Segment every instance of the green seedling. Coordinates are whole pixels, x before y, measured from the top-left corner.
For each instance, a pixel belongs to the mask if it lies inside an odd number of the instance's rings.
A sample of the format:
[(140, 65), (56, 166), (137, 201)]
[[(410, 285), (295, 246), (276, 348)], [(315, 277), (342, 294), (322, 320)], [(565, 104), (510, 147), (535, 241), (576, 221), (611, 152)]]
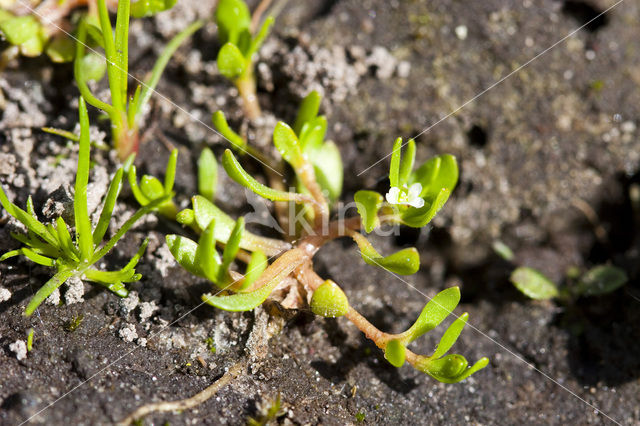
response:
[[(75, 41), (61, 29), (73, 27), (78, 19), (68, 18), (74, 10), (80, 7), (89, 5), (89, 14), (93, 9), (93, 2), (86, 0), (75, 0), (73, 1), (50, 1), (37, 7), (28, 15), (23, 15), (24, 5), (19, 2), (10, 2), (0, 7), (0, 32), (11, 46), (2, 53), (2, 61), (5, 65), (7, 61), (19, 54), (28, 57), (40, 56), (43, 52), (55, 63), (73, 62), (75, 55)], [(137, 18), (150, 16), (173, 7), (177, 0), (138, 0), (131, 5), (131, 16)], [(114, 0), (107, 0), (107, 6), (112, 9), (117, 6), (118, 2)]]
[[(131, 154), (137, 152), (140, 139), (139, 130), (146, 105), (147, 105), (171, 56), (183, 42), (204, 24), (200, 21), (195, 22), (182, 31), (169, 42), (156, 62), (148, 79), (137, 87), (133, 95), (129, 98), (128, 87), (128, 35), (131, 12), (142, 16), (146, 14), (145, 10), (151, 14), (173, 4), (172, 0), (158, 2), (147, 1), (131, 9), (130, 0), (122, 0), (118, 2), (115, 32), (113, 30), (105, 0), (97, 0), (98, 18), (97, 26), (87, 16), (79, 22), (74, 69), (76, 82), (82, 95), (88, 103), (104, 111), (108, 116), (112, 124), (112, 136), (114, 147), (122, 161), (126, 160)], [(93, 55), (85, 55), (86, 43), (90, 41), (103, 48), (106, 61), (106, 70), (111, 96), (110, 104), (99, 99), (90, 91), (88, 84), (88, 80), (99, 80), (104, 73), (98, 66), (100, 61), (96, 61)]]
[(243, 0), (220, 0), (215, 13), (215, 18), (218, 29), (218, 34), (222, 46), (217, 56), (217, 64), (221, 74), (233, 82), (237, 88), (244, 101), (243, 107), (248, 117), (252, 119), (259, 117), (261, 113), (256, 94), (256, 85), (253, 66), (254, 56), (262, 45), (274, 22), (274, 17), (268, 17), (257, 32), (252, 31), (251, 24), (252, 18), (247, 5)]
[(141, 206), (146, 206), (154, 202), (162, 199), (166, 200), (156, 207), (158, 212), (171, 219), (175, 219), (178, 211), (177, 207), (173, 201), (174, 193), (173, 189), (177, 165), (178, 149), (173, 149), (168, 160), (165, 172), (165, 178), (163, 184), (155, 177), (148, 175), (143, 175), (139, 185), (137, 178), (137, 170), (133, 162), (135, 155), (134, 153), (125, 164), (124, 168), (128, 170), (127, 177), (134, 196)]
[[(397, 224), (419, 227), (426, 225), (446, 202), (457, 181), (458, 170), (455, 158), (449, 155), (442, 155), (428, 161), (413, 172), (416, 144), (411, 140), (404, 158), (400, 156), (400, 139), (395, 143), (390, 176), (391, 189), (386, 197), (372, 191), (359, 191), (355, 197), (360, 215), (344, 220), (330, 221), (331, 193), (337, 199), (342, 185), (342, 165), (338, 150), (326, 164), (316, 168), (310, 157), (325, 145), (326, 119), (317, 116), (320, 96), (313, 92), (304, 100), (294, 127), (278, 121), (273, 133), (274, 145), (299, 182), (299, 191), (293, 192), (265, 185), (247, 171), (230, 149), (224, 152), (221, 163), (230, 178), (263, 198), (278, 203), (292, 203), (312, 213), (284, 219), (290, 224), (311, 216), (312, 222), (290, 228), (296, 233), (284, 237), (292, 243), (252, 235), (245, 231), (243, 218), (233, 220), (215, 206), (215, 195), (206, 184), (207, 180), (217, 181), (210, 172), (206, 177), (201, 170), (198, 181), (203, 195), (192, 197), (193, 208), (181, 211), (177, 216), (178, 221), (201, 233), (197, 241), (178, 235), (167, 235), (167, 245), (179, 264), (192, 273), (213, 282), (215, 291), (201, 296), (205, 303), (227, 311), (248, 311), (275, 297), (284, 307), (303, 308), (305, 303), (300, 299), (292, 298), (278, 299), (275, 294), (311, 294), (309, 308), (318, 315), (328, 317), (344, 316), (359, 328), (383, 351), (391, 364), (398, 367), (407, 362), (417, 369), (445, 383), (458, 382), (488, 365), (488, 358), (482, 358), (471, 367), (463, 355), (447, 354), (468, 321), (468, 313), (461, 314), (445, 332), (433, 354), (429, 356), (416, 354), (407, 348), (409, 344), (437, 326), (456, 308), (460, 299), (459, 288), (453, 287), (442, 291), (427, 304), (415, 323), (403, 333), (389, 334), (377, 329), (352, 307), (344, 290), (335, 282), (321, 278), (313, 269), (313, 255), (323, 246), (333, 240), (347, 236), (354, 239), (365, 262), (394, 274), (415, 274), (420, 267), (419, 254), (414, 247), (386, 256), (378, 253), (360, 229), (370, 232), (384, 225)], [(233, 150), (242, 155), (251, 149), (242, 137), (229, 128), (222, 112), (214, 114), (214, 125), (231, 141)], [(340, 176), (339, 185), (318, 178), (324, 170)], [(225, 246), (221, 254), (217, 246)], [(204, 164), (212, 159), (200, 159)]]
[(599, 296), (613, 292), (627, 283), (628, 277), (624, 270), (612, 265), (598, 265), (583, 273), (579, 271), (568, 271), (565, 285), (559, 286), (539, 271), (529, 267), (523, 266), (516, 268), (511, 275), (510, 280), (518, 290), (531, 299), (542, 300), (556, 299), (561, 302), (568, 303), (580, 297)]
[(28, 332), (27, 339), (26, 347), (28, 352), (32, 351), (34, 339), (34, 334), (35, 332), (33, 328), (30, 328)]
[(123, 298), (129, 293), (123, 284), (137, 280), (141, 277), (134, 270), (146, 247), (146, 240), (125, 267), (117, 271), (102, 271), (93, 266), (102, 259), (140, 218), (163, 203), (166, 199), (160, 199), (141, 208), (123, 224), (113, 237), (107, 241), (103, 242), (121, 186), (124, 170), (119, 169), (111, 182), (96, 226), (92, 228), (87, 205), (87, 189), (90, 165), (89, 119), (84, 99), (80, 97), (79, 108), (80, 129), (78, 169), (75, 182), (74, 209), (75, 238), (72, 237), (72, 232), (62, 217), (58, 217), (54, 224), (45, 224), (39, 221), (35, 215), (33, 203), (29, 197), (25, 211), (9, 201), (4, 191), (0, 187), (0, 202), (6, 211), (24, 225), (27, 229), (27, 235), (11, 234), (25, 246), (6, 253), (0, 257), (1, 261), (21, 254), (37, 264), (53, 268), (57, 271), (52, 278), (41, 287), (31, 299), (25, 310), (25, 315), (29, 315), (54, 291), (72, 277), (98, 283)]

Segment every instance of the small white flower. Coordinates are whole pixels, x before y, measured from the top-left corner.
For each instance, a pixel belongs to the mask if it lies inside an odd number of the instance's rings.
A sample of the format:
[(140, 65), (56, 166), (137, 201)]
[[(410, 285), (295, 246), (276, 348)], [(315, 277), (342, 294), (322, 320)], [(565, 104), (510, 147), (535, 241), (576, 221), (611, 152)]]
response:
[(424, 199), (420, 198), (420, 195), (422, 191), (422, 185), (419, 183), (415, 183), (408, 188), (406, 184), (401, 188), (392, 187), (386, 195), (387, 202), (391, 204), (405, 204), (416, 208), (420, 208), (424, 206)]

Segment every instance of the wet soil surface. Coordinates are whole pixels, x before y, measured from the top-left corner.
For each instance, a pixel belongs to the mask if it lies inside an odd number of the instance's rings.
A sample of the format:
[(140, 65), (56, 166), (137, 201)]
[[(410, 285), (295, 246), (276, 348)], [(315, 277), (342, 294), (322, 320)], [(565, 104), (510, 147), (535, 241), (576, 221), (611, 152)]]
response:
[[(198, 304), (209, 285), (178, 268), (163, 241), (166, 233), (185, 232), (165, 219), (151, 217), (139, 223), (106, 259), (106, 268), (122, 267), (146, 236), (151, 241), (139, 269), (143, 276), (124, 300), (91, 284), (61, 289), (57, 303), (44, 303), (30, 319), (21, 315), (29, 298), (50, 276), (50, 270), (14, 258), (0, 265), (0, 423), (107, 424), (117, 422), (143, 403), (186, 398), (209, 386), (239, 359), (249, 363), (244, 374), (196, 409), (146, 416), (144, 424), (245, 424), (280, 394), (283, 409), (276, 421), (285, 424), (599, 424), (640, 422), (640, 234), (636, 190), (640, 177), (640, 5), (626, 0), (598, 19), (615, 1), (449, 1), (324, 0), (283, 3), (274, 32), (262, 49), (257, 65), (260, 101), (266, 116), (256, 127), (244, 121), (236, 91), (216, 72), (215, 55), (219, 46), (214, 25), (209, 24), (176, 54), (158, 88), (146, 121), (146, 136), (136, 165), (146, 174), (161, 175), (172, 146), (180, 148), (176, 196), (184, 208), (196, 190), (195, 163), (203, 145), (220, 154), (226, 143), (208, 128), (211, 113), (222, 108), (234, 127), (246, 129), (257, 146), (266, 146), (275, 119), (292, 122), (300, 100), (311, 88), (321, 91), (331, 139), (339, 146), (345, 165), (345, 204), (359, 188), (385, 189), (388, 154), (396, 136), (416, 137), (419, 160), (446, 151), (459, 157), (461, 179), (451, 200), (428, 229), (372, 240), (383, 253), (414, 244), (422, 253), (421, 273), (401, 279), (364, 264), (350, 242), (337, 241), (318, 252), (315, 269), (343, 286), (353, 306), (383, 330), (400, 331), (410, 325), (429, 298), (450, 285), (461, 285), (463, 301), (455, 313), (470, 312), (470, 321), (455, 349), (471, 360), (488, 355), (490, 366), (461, 384), (443, 385), (407, 366), (396, 370), (348, 321), (316, 318), (307, 310), (280, 312), (271, 304), (250, 313), (226, 313)], [(30, 193), (42, 219), (63, 211), (75, 170), (77, 147), (39, 130), (44, 125), (73, 130), (77, 119), (77, 93), (69, 66), (53, 66), (43, 59), (24, 59), (0, 75), (5, 100), (0, 119), (0, 181), (11, 199), (23, 206)], [(526, 300), (507, 280), (515, 265), (531, 265), (561, 283), (570, 267), (586, 268), (607, 262), (626, 269), (629, 284), (607, 296), (580, 299), (571, 306)], [(213, 2), (181, 0), (174, 10), (132, 25), (131, 73), (143, 78), (167, 39), (196, 18), (211, 16)], [(117, 164), (111, 154), (94, 150), (90, 204), (96, 207)], [(241, 188), (224, 177), (219, 189), (218, 204), (234, 216), (250, 211)], [(16, 226), (3, 211), (0, 221), (0, 246), (3, 252), (19, 246), (9, 235)], [(132, 195), (125, 189), (111, 232), (136, 207)], [(490, 247), (499, 239), (516, 253), (512, 264), (499, 258)], [(35, 330), (34, 349), (22, 358), (17, 344), (32, 326)], [(268, 342), (264, 336), (268, 321), (283, 317), (283, 330)], [(108, 140), (108, 125), (93, 114), (94, 140)], [(415, 352), (430, 353), (438, 339), (430, 335), (415, 343)], [(593, 18), (590, 24), (562, 42), (554, 44)]]

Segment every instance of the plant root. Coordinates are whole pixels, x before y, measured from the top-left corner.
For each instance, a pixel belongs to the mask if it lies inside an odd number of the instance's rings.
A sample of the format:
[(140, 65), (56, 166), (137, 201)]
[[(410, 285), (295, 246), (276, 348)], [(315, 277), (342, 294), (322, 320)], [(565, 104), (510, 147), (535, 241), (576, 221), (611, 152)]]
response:
[(181, 411), (193, 408), (205, 402), (215, 395), (218, 391), (240, 375), (246, 366), (246, 361), (240, 361), (235, 364), (218, 380), (200, 392), (189, 398), (175, 401), (167, 401), (147, 404), (140, 407), (133, 412), (117, 424), (120, 426), (124, 426), (132, 424), (137, 420), (151, 413), (156, 412)]

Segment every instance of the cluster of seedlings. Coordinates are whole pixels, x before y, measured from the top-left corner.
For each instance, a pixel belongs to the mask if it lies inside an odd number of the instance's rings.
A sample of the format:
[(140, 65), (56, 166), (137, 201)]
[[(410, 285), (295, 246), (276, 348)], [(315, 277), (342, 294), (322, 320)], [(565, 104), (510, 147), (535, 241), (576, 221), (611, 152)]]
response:
[[(192, 207), (180, 211), (173, 199), (178, 150), (172, 151), (163, 182), (152, 176), (137, 177), (133, 162), (137, 150), (144, 109), (171, 55), (183, 41), (205, 24), (193, 23), (171, 40), (149, 76), (131, 95), (128, 90), (128, 32), (130, 16), (144, 16), (172, 7), (172, 1), (118, 1), (115, 32), (109, 17), (110, 2), (99, 0), (75, 21), (77, 41), (66, 57), (74, 61), (75, 79), (81, 94), (79, 105), (80, 136), (61, 130), (48, 130), (79, 142), (80, 147), (74, 199), (75, 220), (72, 227), (60, 217), (53, 223), (39, 222), (30, 197), (25, 211), (11, 202), (0, 188), (0, 201), (5, 210), (27, 228), (26, 234), (12, 234), (24, 247), (4, 254), (0, 260), (20, 255), (56, 271), (31, 299), (24, 313), (30, 316), (53, 291), (72, 278), (101, 284), (122, 298), (127, 295), (126, 283), (141, 279), (134, 269), (146, 246), (146, 241), (122, 270), (104, 271), (95, 266), (143, 215), (154, 212), (182, 224), (197, 241), (181, 234), (166, 235), (166, 244), (178, 263), (189, 272), (212, 282), (212, 291), (201, 296), (204, 303), (228, 311), (249, 311), (271, 299), (290, 309), (308, 307), (316, 314), (327, 317), (345, 316), (382, 350), (390, 364), (399, 367), (406, 363), (442, 382), (453, 383), (463, 380), (489, 364), (486, 357), (471, 365), (462, 355), (448, 353), (468, 321), (468, 314), (462, 314), (446, 329), (432, 355), (419, 355), (408, 349), (410, 343), (437, 327), (458, 305), (461, 293), (457, 287), (448, 288), (429, 300), (413, 325), (402, 333), (390, 334), (378, 329), (352, 307), (341, 285), (314, 272), (313, 257), (322, 246), (338, 238), (353, 238), (364, 261), (395, 275), (414, 275), (420, 268), (419, 252), (412, 247), (384, 257), (376, 250), (365, 234), (390, 226), (425, 227), (447, 201), (458, 180), (458, 164), (452, 155), (441, 155), (415, 167), (416, 145), (412, 139), (405, 143), (399, 138), (394, 144), (389, 173), (389, 191), (385, 195), (368, 189), (355, 193), (358, 215), (351, 217), (336, 216), (333, 210), (341, 194), (344, 172), (339, 150), (333, 142), (326, 140), (327, 119), (319, 113), (321, 98), (316, 91), (303, 98), (296, 120), (291, 126), (281, 121), (276, 124), (272, 137), (279, 159), (248, 145), (246, 139), (230, 127), (221, 111), (213, 113), (213, 125), (232, 145), (221, 157), (222, 167), (234, 181), (273, 203), (283, 237), (269, 238), (246, 231), (243, 218), (234, 219), (215, 205), (218, 163), (209, 148), (203, 151), (198, 162), (198, 194), (192, 197)], [(253, 59), (273, 25), (273, 18), (252, 17), (243, 0), (220, 0), (214, 17), (222, 46), (216, 59), (220, 72), (237, 87), (248, 119), (254, 119), (262, 115), (256, 94)], [(91, 149), (87, 103), (103, 111), (111, 123), (113, 146), (124, 165), (114, 174), (97, 224), (92, 225), (86, 208)], [(105, 242), (105, 235), (124, 180), (128, 181), (140, 208)], [(0, 28), (9, 42), (24, 53), (31, 33), (25, 33), (30, 25), (16, 25), (16, 20), (35, 22), (34, 15), (11, 16), (4, 11)], [(110, 91), (110, 103), (99, 99), (89, 88), (88, 80), (100, 80), (106, 72)], [(267, 186), (245, 170), (242, 163), (252, 158), (265, 166)], [(284, 175), (295, 181), (295, 190), (285, 188)], [(95, 54), (95, 49), (103, 49), (104, 57)], [(45, 32), (43, 24), (36, 22), (40, 32)], [(59, 6), (70, 7), (67, 0)]]

